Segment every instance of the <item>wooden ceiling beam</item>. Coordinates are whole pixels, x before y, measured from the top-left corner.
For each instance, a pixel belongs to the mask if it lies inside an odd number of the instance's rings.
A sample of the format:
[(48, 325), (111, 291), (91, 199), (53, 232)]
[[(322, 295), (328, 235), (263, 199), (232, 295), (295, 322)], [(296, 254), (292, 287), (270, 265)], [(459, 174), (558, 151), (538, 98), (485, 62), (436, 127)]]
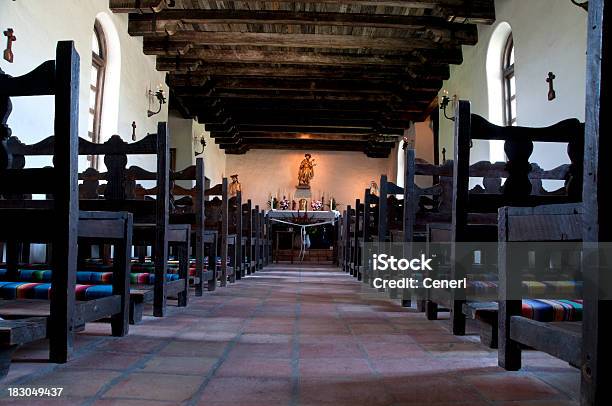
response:
[(157, 13), (169, 6), (171, 6), (176, 2), (173, 0), (110, 0), (109, 7), (114, 13)]
[(394, 68), (409, 74), (417, 74), (424, 70), (433, 71), (430, 73), (445, 79), (449, 77), (449, 64), (453, 64), (462, 60), (461, 50), (457, 49), (446, 52), (440, 52), (434, 57), (422, 61), (419, 55), (413, 56), (412, 54), (402, 55), (340, 54), (289, 51), (285, 52), (246, 49), (226, 50), (199, 49), (191, 51), (184, 56), (158, 56), (156, 62), (158, 70), (179, 73), (184, 73), (210, 69), (217, 64), (221, 64), (243, 69), (252, 64), (260, 66), (271, 65), (292, 65), (297, 66), (304, 65), (313, 69), (328, 67), (347, 69), (358, 67), (377, 67)]
[[(364, 0), (312, 0), (313, 3), (353, 6), (395, 7), (421, 9), (431, 9), (435, 15), (441, 16), (449, 20), (462, 22), (467, 21), (474, 23), (492, 24), (495, 20), (494, 0), (488, 0)], [(110, 0), (110, 9), (117, 13), (154, 13), (176, 5), (180, 9), (191, 5), (182, 0)], [(262, 3), (254, 0), (244, 0), (240, 2), (251, 8)], [(276, 0), (275, 3), (295, 3), (295, 0)]]
[(205, 99), (246, 99), (259, 100), (263, 99), (274, 100), (284, 100), (290, 103), (294, 101), (304, 100), (308, 101), (339, 102), (350, 101), (407, 104), (413, 101), (417, 101), (428, 106), (437, 95), (437, 91), (421, 90), (407, 90), (399, 89), (395, 92), (379, 93), (362, 93), (350, 91), (342, 92), (311, 92), (307, 90), (270, 90), (260, 89), (256, 90), (248, 89), (214, 89), (210, 94), (186, 94), (178, 92), (177, 96), (191, 99), (188, 103), (192, 100)]
[(298, 92), (312, 94), (326, 93), (377, 94), (395, 94), (401, 97), (422, 97), (430, 101), (431, 97), (437, 94), (440, 88), (440, 81), (430, 81), (424, 80), (417, 84), (411, 85), (393, 80), (383, 81), (367, 81), (339, 80), (335, 81), (325, 80), (281, 80), (272, 78), (251, 80), (239, 79), (215, 79), (203, 85), (179, 86), (171, 82), (175, 93), (177, 97), (190, 96), (202, 96), (211, 97), (234, 92), (249, 94), (255, 92), (269, 92), (293, 94)]
[(212, 77), (251, 78), (292, 78), (306, 80), (323, 79), (368, 81), (373, 80), (394, 80), (398, 82), (419, 79), (446, 80), (449, 73), (448, 67), (423, 67), (422, 69), (414, 70), (409, 73), (398, 69), (389, 69), (389, 67), (381, 67), (377, 68), (373, 66), (349, 69), (342, 67), (300, 66), (251, 65), (233, 64), (215, 64), (200, 68), (196, 71), (185, 73), (173, 73), (168, 76), (167, 83), (172, 86), (202, 86)]
[(374, 147), (369, 142), (346, 142), (324, 141), (294, 140), (287, 140), (251, 139), (248, 143), (224, 144), (220, 144), (219, 147), (225, 149), (226, 154), (243, 154), (252, 149), (301, 150), (335, 151), (358, 152), (362, 152), (370, 157), (377, 158), (387, 158), (390, 154), (393, 147), (389, 146)]
[(205, 98), (203, 99), (193, 99), (189, 100), (189, 105), (192, 110), (205, 112), (220, 106), (226, 109), (230, 112), (235, 109), (243, 110), (247, 109), (266, 108), (273, 109), (278, 108), (333, 112), (337, 110), (343, 111), (368, 112), (378, 112), (381, 114), (399, 114), (422, 113), (429, 105), (429, 103), (414, 101), (403, 103), (394, 103), (355, 101), (346, 101), (340, 102), (336, 101), (316, 100), (266, 99), (267, 98), (257, 99), (225, 99)]
[(460, 24), (449, 22), (440, 17), (430, 16), (414, 16), (375, 14), (308, 12), (275, 11), (261, 10), (238, 10), (174, 9), (163, 11), (157, 14), (134, 14), (130, 16), (128, 30), (131, 35), (136, 36), (158, 35), (169, 33), (174, 34), (184, 26), (195, 25), (199, 26), (204, 25), (248, 24), (269, 25), (281, 24), (286, 25), (334, 26), (366, 27), (416, 31), (439, 42), (454, 41), (459, 44), (470, 45), (476, 45), (478, 38), (477, 26), (470, 24)]
[(428, 106), (432, 99), (436, 97), (436, 92), (429, 92), (417, 91), (405, 92), (401, 95), (396, 93), (382, 93), (378, 94), (356, 93), (347, 92), (343, 93), (308, 92), (306, 91), (280, 91), (274, 90), (270, 91), (260, 90), (216, 90), (209, 95), (189, 95), (178, 93), (178, 97), (189, 98), (186, 102), (187, 105), (198, 100), (222, 98), (222, 100), (229, 99), (237, 99), (261, 101), (268, 100), (280, 100), (290, 103), (295, 101), (330, 102), (343, 102), (350, 101), (363, 102), (394, 103), (399, 105), (403, 103), (409, 103), (413, 101), (417, 101)]
[(210, 32), (180, 31), (171, 36), (144, 37), (144, 54), (155, 55), (163, 54), (168, 55), (184, 55), (193, 48), (202, 45), (243, 46), (259, 46), (293, 48), (353, 49), (370, 49), (407, 52), (419, 49), (436, 49), (441, 50), (457, 48), (457, 44), (450, 43), (442, 44), (430, 39), (383, 37), (374, 38), (367, 36), (279, 33), (227, 32)]
[(362, 135), (367, 136), (380, 134), (389, 135), (402, 135), (405, 129), (401, 128), (367, 127), (351, 127), (329, 126), (323, 126), (319, 127), (311, 125), (306, 126), (298, 124), (294, 125), (287, 124), (281, 125), (247, 124), (238, 124), (234, 126), (225, 126), (221, 124), (206, 124), (206, 130), (214, 134), (218, 132), (223, 132), (236, 130), (241, 134), (250, 132), (273, 133), (277, 132), (299, 134), (305, 133), (314, 134), (334, 134), (357, 135)]
[[(289, 116), (285, 116), (280, 114), (276, 115), (271, 114), (269, 115), (244, 115), (234, 114), (232, 118), (231, 122), (239, 125), (286, 125), (307, 127), (312, 126), (320, 126), (340, 128), (374, 128), (378, 127), (401, 128), (409, 128), (411, 123), (410, 120), (391, 120), (383, 119), (379, 116), (366, 116), (338, 117), (302, 116), (293, 115)], [(226, 124), (229, 122), (224, 122), (219, 124)]]

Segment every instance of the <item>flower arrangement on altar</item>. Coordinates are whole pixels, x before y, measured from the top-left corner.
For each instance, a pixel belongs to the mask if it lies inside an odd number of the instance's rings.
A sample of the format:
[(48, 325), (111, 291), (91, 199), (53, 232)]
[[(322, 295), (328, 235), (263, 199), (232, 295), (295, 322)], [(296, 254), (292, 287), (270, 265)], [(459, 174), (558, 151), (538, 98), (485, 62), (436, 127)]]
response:
[(279, 208), (282, 210), (289, 210), (290, 208), (290, 202), (284, 195), (283, 198), (279, 203)]
[(311, 209), (314, 211), (321, 211), (323, 208), (323, 202), (320, 200), (315, 200), (311, 201)]
[[(315, 211), (336, 210), (339, 205), (333, 196), (325, 198), (325, 194), (321, 193), (321, 199), (310, 199), (302, 198), (298, 200), (296, 199), (292, 199), (292, 194), (281, 194), (282, 190), (279, 189), (279, 192), (275, 194), (270, 193), (267, 202), (269, 209), (274, 210), (292, 210), (302, 212), (307, 212), (308, 210)], [(278, 197), (282, 195), (282, 199)]]

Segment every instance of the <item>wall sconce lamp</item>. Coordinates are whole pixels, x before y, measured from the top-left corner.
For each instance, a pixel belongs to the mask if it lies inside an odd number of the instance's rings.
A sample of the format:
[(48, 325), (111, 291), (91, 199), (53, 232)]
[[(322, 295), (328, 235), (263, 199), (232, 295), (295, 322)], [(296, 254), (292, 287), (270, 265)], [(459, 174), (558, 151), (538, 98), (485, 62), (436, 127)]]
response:
[(585, 2), (580, 3), (575, 0), (570, 0), (573, 4), (583, 9), (588, 12), (588, 1), (583, 1)]
[[(194, 150), (195, 157), (196, 156), (203, 154), (206, 146), (207, 145), (204, 134), (200, 135), (199, 137), (194, 135), (194, 144), (196, 147)], [(199, 153), (197, 150), (197, 144), (200, 144), (202, 149)]]
[(166, 97), (165, 97), (163, 89), (159, 88), (154, 94), (150, 91), (149, 90), (149, 95), (156, 98), (159, 103), (159, 109), (155, 112), (149, 110), (148, 109), (147, 114), (149, 118), (155, 115), (160, 113), (163, 105), (167, 103)]
[(445, 118), (452, 121), (455, 121), (455, 117), (449, 117), (446, 110), (451, 100), (448, 95), (448, 91), (444, 90), (442, 98), (440, 105), (440, 110), (442, 110)]

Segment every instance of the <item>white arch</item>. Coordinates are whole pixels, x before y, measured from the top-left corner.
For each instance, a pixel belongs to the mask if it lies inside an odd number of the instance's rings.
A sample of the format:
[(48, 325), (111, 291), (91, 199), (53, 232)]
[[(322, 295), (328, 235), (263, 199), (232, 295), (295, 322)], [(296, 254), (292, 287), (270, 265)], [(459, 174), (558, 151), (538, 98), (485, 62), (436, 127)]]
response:
[(98, 21), (103, 30), (107, 48), (106, 65), (102, 111), (100, 123), (100, 141), (103, 142), (107, 140), (114, 134), (118, 133), (118, 126), (120, 91), (121, 71), (121, 45), (118, 33), (114, 24), (110, 16), (106, 12), (101, 12), (96, 17), (96, 21)]
[(406, 165), (405, 158), (405, 152), (403, 148), (406, 141), (402, 140), (398, 143), (397, 150), (397, 166), (396, 185), (400, 187), (404, 187), (404, 181), (405, 163)]
[[(489, 111), (488, 117), (490, 122), (499, 125), (504, 125), (503, 85), (502, 60), (505, 46), (508, 38), (512, 31), (511, 26), (506, 22), (499, 22), (495, 28), (491, 36), (487, 52), (486, 65)], [(497, 141), (490, 141), (489, 146), (489, 159), (493, 162), (505, 160), (505, 155), (503, 149), (503, 142)]]

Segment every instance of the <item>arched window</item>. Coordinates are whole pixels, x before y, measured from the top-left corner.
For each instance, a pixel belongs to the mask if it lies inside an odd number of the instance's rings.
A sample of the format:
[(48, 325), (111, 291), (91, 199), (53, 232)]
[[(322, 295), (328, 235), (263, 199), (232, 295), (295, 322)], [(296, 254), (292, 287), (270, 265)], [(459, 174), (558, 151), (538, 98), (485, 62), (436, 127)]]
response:
[(516, 99), (515, 61), (515, 56), (513, 38), (512, 33), (510, 33), (507, 39), (503, 54), (502, 61), (503, 90), (504, 100), (504, 117), (505, 125), (510, 126), (515, 126), (517, 122)]
[[(104, 33), (100, 23), (96, 21), (92, 38), (92, 63), (90, 83), (90, 92), (89, 111), (88, 134), (92, 142), (96, 143), (100, 143), (100, 132), (102, 112), (104, 86), (107, 62), (107, 48)], [(91, 167), (98, 169), (98, 156), (90, 156), (88, 158)]]
[(401, 140), (399, 143), (397, 149), (398, 149), (397, 154), (397, 167), (396, 184), (400, 187), (404, 187), (405, 169), (406, 162), (405, 161), (405, 152), (404, 147), (405, 141)]

